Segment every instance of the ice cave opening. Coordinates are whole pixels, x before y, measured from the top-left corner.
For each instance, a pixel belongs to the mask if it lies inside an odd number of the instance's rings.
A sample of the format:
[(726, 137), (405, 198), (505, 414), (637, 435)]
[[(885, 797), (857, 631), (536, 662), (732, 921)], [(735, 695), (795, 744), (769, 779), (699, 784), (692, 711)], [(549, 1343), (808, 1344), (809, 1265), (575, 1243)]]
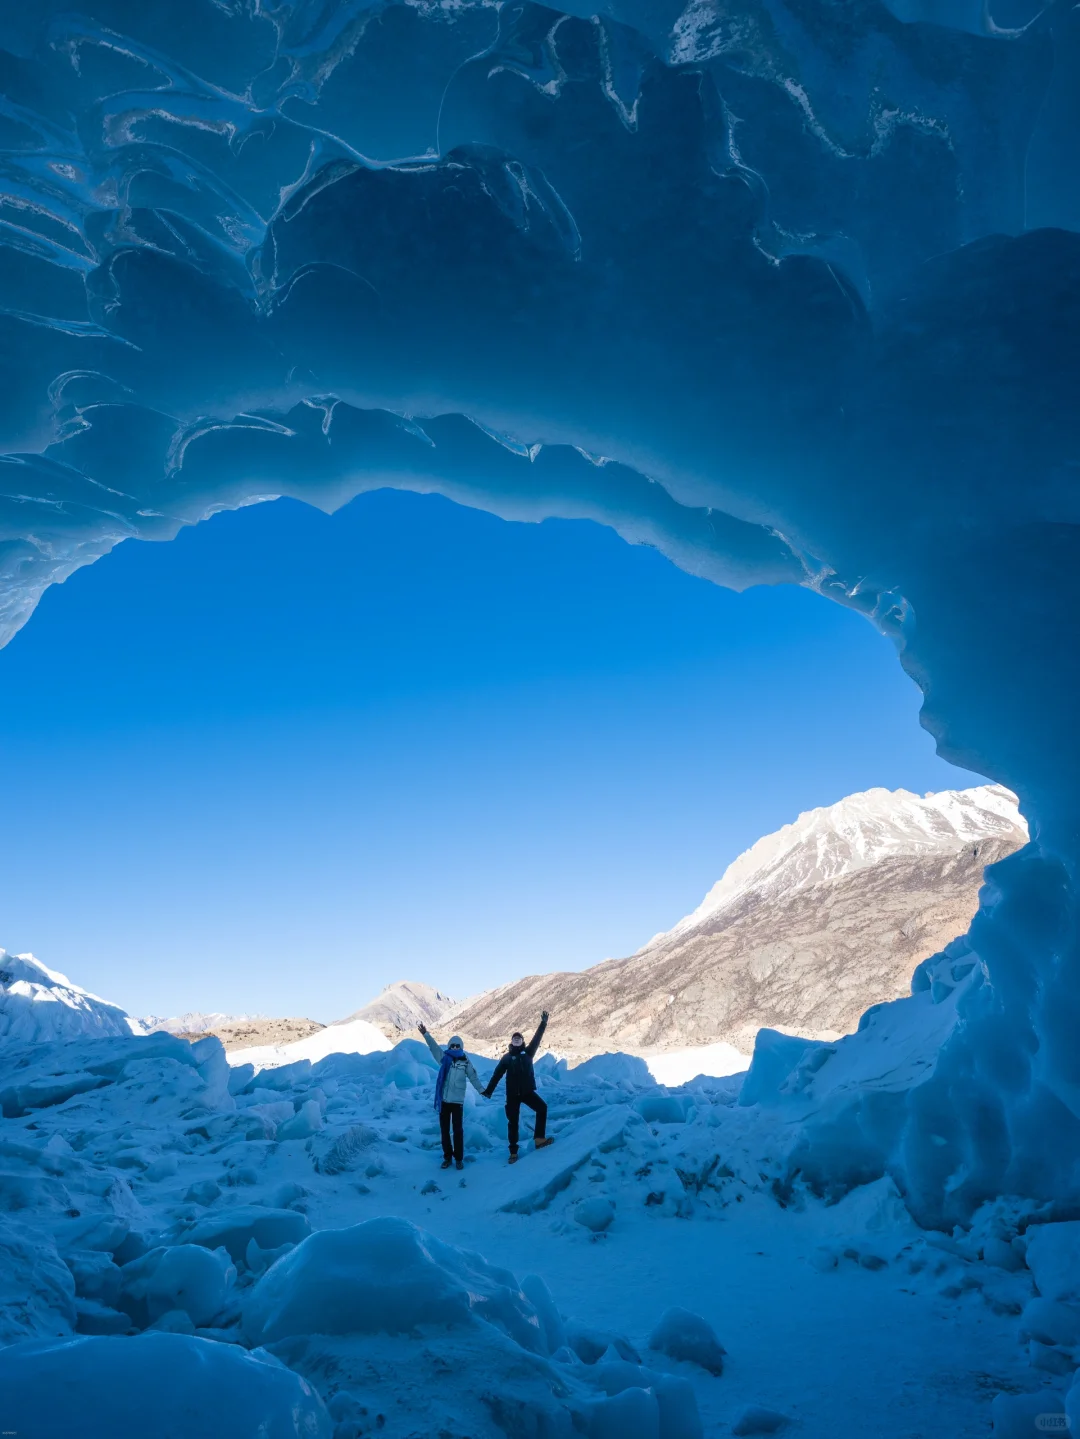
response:
[[(1018, 792), (1033, 842), (991, 872), (977, 919), (884, 1032), (879, 1017), (818, 1066), (772, 1077), (799, 1109), (790, 1171), (833, 1199), (888, 1177), (919, 1224), (949, 1231), (1006, 1197), (1054, 1231), (1080, 1214), (1077, 670), (1080, 245), (1076, 178), (1080, 12), (1064, 3), (829, 6), (812, 0), (647, 5), (621, 0), (581, 15), (534, 5), (250, 4), (243, 0), (95, 0), (78, 15), (45, 0), (0, 14), (0, 443), (3, 463), (0, 621), (10, 637), (46, 587), (130, 535), (165, 538), (212, 510), (283, 493), (328, 506), (385, 483), (437, 491), (511, 517), (590, 516), (725, 585), (795, 581), (865, 613), (895, 640), (941, 754)], [(508, 1335), (521, 1334), (517, 1301), (444, 1256), (437, 1267), (451, 1308), (479, 1292)], [(281, 1274), (280, 1316), (307, 1272), (299, 1260)], [(593, 1434), (616, 1432), (620, 1415), (590, 1411)], [(660, 1424), (656, 1393), (642, 1408), (641, 1434)], [(346, 1260), (369, 1276), (375, 1262), (362, 1244)], [(317, 1285), (324, 1250), (305, 1252)]]
[[(358, 497), (332, 515), (288, 499), (217, 514), (166, 545), (132, 541), (52, 589), (0, 658), (0, 689), (33, 697), (33, 705), (0, 711), (0, 786), (22, 823), (0, 837), (0, 893), (8, 952), (29, 951), (138, 1016), (265, 1013), (330, 1024), (408, 973), (460, 999), (540, 973), (587, 970), (606, 957), (629, 956), (695, 909), (731, 860), (800, 815), (866, 790), (880, 791), (885, 810), (851, 801), (867, 840), (851, 840), (843, 812), (821, 822), (842, 829), (849, 863), (883, 860), (909, 831), (918, 846), (924, 792), (965, 790), (983, 779), (942, 763), (918, 721), (919, 691), (896, 665), (892, 644), (861, 616), (799, 586), (758, 586), (742, 595), (684, 573), (651, 546), (632, 546), (588, 520), (515, 525), (435, 496), (384, 490)], [(967, 928), (985, 863), (1013, 849), (1022, 831), (1003, 815), (1000, 834), (983, 818), (943, 820), (948, 845), (993, 844), (959, 872), (909, 872), (863, 935), (861, 958), (838, 941), (821, 953), (826, 917), (803, 916), (807, 1003), (744, 998), (739, 1020), (720, 997), (732, 987), (720, 974), (651, 1021), (648, 983), (620, 1027), (595, 1033), (565, 1007), (547, 1042), (574, 1057), (602, 1047), (721, 1046), (709, 1059), (744, 1068), (760, 1025), (791, 1025), (824, 1038), (853, 1031), (867, 1006), (907, 992), (915, 965)], [(915, 937), (913, 948), (884, 939), (888, 926)]]

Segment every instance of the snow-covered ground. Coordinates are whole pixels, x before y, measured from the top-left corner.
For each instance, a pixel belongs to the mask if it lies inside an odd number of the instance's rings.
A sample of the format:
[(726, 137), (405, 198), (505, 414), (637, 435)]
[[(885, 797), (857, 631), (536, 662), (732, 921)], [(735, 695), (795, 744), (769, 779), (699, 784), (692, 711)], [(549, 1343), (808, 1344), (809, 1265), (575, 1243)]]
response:
[[(304, 1039), (285, 1045), (269, 1045), (228, 1051), (227, 1058), (231, 1066), (251, 1064), (258, 1070), (277, 1068), (305, 1060), (315, 1063), (333, 1054), (366, 1054), (390, 1049), (391, 1043), (377, 1027), (363, 1020), (351, 1020), (331, 1025)], [(681, 1085), (699, 1076), (725, 1077), (746, 1072), (751, 1058), (725, 1042), (682, 1049), (647, 1053), (642, 1056), (654, 1080), (659, 1083)]]
[[(0, 1061), (0, 1246), (0, 1427), (50, 1438), (135, 1433), (182, 1439), (459, 1435), (548, 1439), (698, 1439), (704, 1434), (775, 1432), (782, 1419), (807, 1439), (853, 1434), (898, 1439), (987, 1435), (993, 1402), (1060, 1416), (1080, 1336), (1080, 1248), (1070, 1223), (1028, 1228), (1034, 1208), (998, 1202), (981, 1212), (971, 1232), (949, 1236), (916, 1228), (888, 1178), (860, 1187), (830, 1206), (807, 1191), (789, 1164), (799, 1122), (784, 1105), (739, 1105), (740, 1079), (701, 1079), (681, 1089), (658, 1087), (639, 1058), (605, 1055), (572, 1070), (548, 1057), (537, 1066), (556, 1144), (507, 1166), (503, 1105), (467, 1094), (465, 1170), (442, 1171), (433, 1096), (434, 1065), (420, 1042), (268, 1070), (228, 1066), (219, 1042), (160, 1035), (7, 1046)], [(1005, 1434), (1037, 1434), (1031, 1415)]]
[(231, 1065), (253, 1064), (256, 1069), (273, 1068), (301, 1061), (317, 1062), (332, 1054), (364, 1054), (391, 1049), (391, 1041), (374, 1024), (361, 1019), (353, 1019), (330, 1025), (305, 1038), (286, 1045), (266, 1045), (229, 1051), (228, 1060)]
[(751, 1058), (729, 1044), (721, 1042), (714, 1044), (647, 1053), (643, 1057), (654, 1080), (663, 1085), (683, 1085), (700, 1076), (718, 1078), (742, 1074), (748, 1069)]

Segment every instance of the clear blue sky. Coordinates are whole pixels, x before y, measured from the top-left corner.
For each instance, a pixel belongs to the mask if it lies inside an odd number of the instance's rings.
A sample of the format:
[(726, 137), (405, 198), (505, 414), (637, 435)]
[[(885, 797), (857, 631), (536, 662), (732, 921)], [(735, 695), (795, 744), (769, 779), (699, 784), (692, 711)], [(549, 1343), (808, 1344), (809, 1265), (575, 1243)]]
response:
[(427, 980), (458, 996), (544, 969), (577, 968), (631, 951), (694, 907), (738, 851), (806, 809), (874, 785), (925, 790), (979, 782), (938, 759), (917, 721), (919, 697), (888, 644), (862, 619), (802, 590), (760, 588), (738, 596), (681, 573), (659, 555), (585, 521), (513, 525), (437, 498), (382, 492), (360, 498), (331, 518), (289, 500), (220, 515), (165, 545), (131, 542), (48, 593), (28, 625), (0, 655), (0, 946), (27, 951), (137, 1014), (198, 1008), (340, 1018), (397, 977)]

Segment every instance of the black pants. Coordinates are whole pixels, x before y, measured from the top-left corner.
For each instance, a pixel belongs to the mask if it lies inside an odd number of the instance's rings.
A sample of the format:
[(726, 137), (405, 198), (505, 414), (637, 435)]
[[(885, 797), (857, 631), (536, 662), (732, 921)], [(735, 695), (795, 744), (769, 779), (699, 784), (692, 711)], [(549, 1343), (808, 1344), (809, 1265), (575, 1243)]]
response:
[(510, 1152), (514, 1153), (518, 1151), (520, 1109), (523, 1104), (535, 1112), (535, 1122), (534, 1139), (543, 1139), (546, 1135), (547, 1104), (536, 1092), (507, 1100), (505, 1110), (508, 1120), (508, 1135)]
[[(440, 1111), (440, 1125), (442, 1146), (444, 1158), (449, 1159), (463, 1160), (463, 1104), (443, 1102)], [(453, 1126), (453, 1144), (451, 1147), (451, 1122)]]

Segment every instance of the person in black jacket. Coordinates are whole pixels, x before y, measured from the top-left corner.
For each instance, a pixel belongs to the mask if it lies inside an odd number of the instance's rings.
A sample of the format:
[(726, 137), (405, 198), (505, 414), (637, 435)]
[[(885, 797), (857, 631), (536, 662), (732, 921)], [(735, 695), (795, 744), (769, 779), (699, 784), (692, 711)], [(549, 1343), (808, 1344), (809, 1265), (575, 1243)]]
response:
[(517, 1161), (518, 1155), (520, 1109), (523, 1103), (535, 1113), (534, 1143), (538, 1150), (554, 1142), (546, 1134), (547, 1104), (537, 1093), (533, 1062), (546, 1028), (549, 1016), (545, 1009), (540, 1024), (527, 1046), (520, 1031), (513, 1034), (507, 1052), (500, 1060), (484, 1091), (485, 1096), (490, 1098), (502, 1078), (506, 1079), (506, 1097), (505, 1110), (508, 1121), (508, 1134), (511, 1165)]

